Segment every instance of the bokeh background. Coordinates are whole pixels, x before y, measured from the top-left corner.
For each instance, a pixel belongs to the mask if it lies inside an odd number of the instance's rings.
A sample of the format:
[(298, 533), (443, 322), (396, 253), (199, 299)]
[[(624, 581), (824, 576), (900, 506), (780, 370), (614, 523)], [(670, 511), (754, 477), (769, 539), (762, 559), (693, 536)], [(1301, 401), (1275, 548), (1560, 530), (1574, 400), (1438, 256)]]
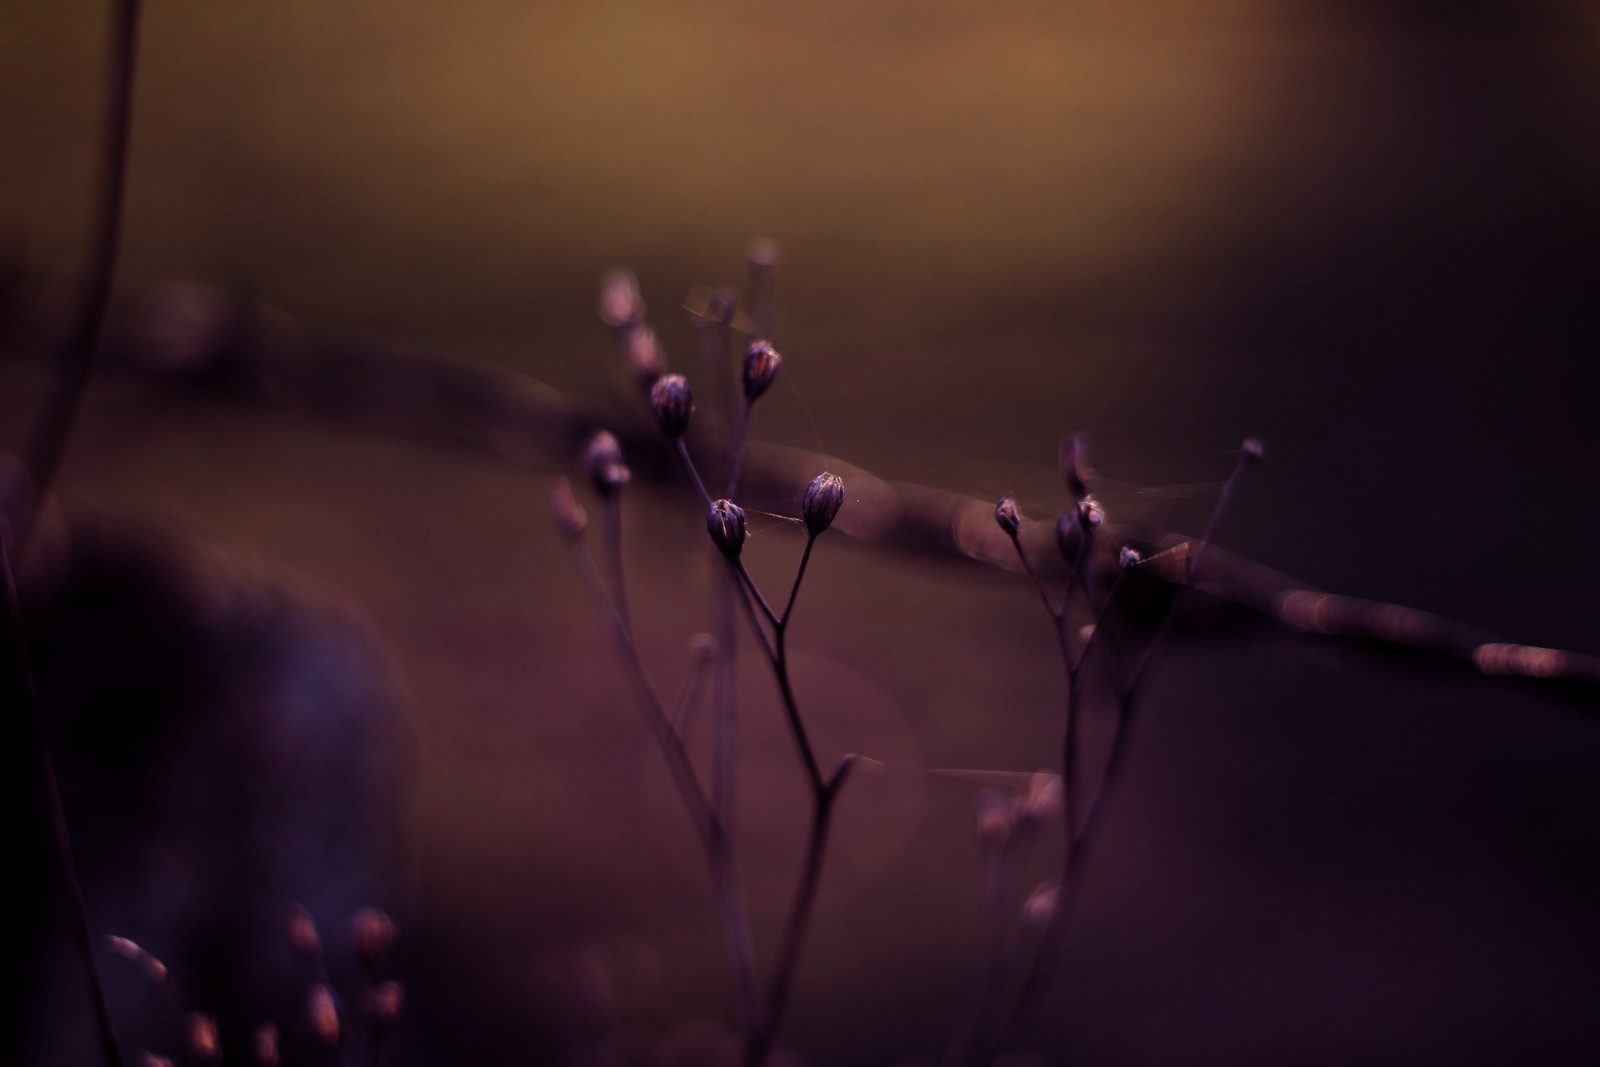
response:
[[(757, 422), (761, 436), (840, 456), (885, 477), (1021, 502), (1039, 518), (1060, 506), (1052, 456), (1064, 432), (1088, 433), (1111, 515), (1195, 533), (1242, 437), (1259, 434), (1271, 449), (1225, 530), (1227, 547), (1328, 589), (1423, 607), (1534, 644), (1597, 650), (1596, 296), (1600, 262), (1600, 18), (1585, 0), (1028, 4), (279, 3), (153, 2), (146, 11), (122, 278), (128, 300), (174, 280), (214, 284), (280, 309), (309, 335), (521, 370), (572, 396), (631, 411), (615, 345), (594, 316), (596, 280), (608, 266), (632, 267), (675, 364), (696, 366), (682, 303), (693, 285), (739, 280), (751, 237), (782, 244), (777, 341), (787, 363)], [(1591, 704), (1290, 640), (1180, 644), (1157, 676), (1036, 1044), (1051, 1063), (1586, 1062), (1600, 1054), (1599, 733)], [(402, 900), (415, 1046), (431, 1062), (552, 1063), (582, 1046), (591, 1015), (654, 1035), (726, 1016), (719, 948), (692, 839), (544, 512), (554, 453), (513, 464), (259, 406), (194, 400), (137, 376), (110, 374), (95, 385), (61, 485), (68, 508), (169, 529), (293, 574), (365, 618), (398, 672), (414, 759), (400, 819), (409, 861)], [(793, 639), (824, 752), (860, 751), (885, 765), (848, 796), (788, 1034), (810, 1063), (887, 1064), (938, 1053), (979, 957), (972, 784), (931, 769), (1032, 770), (1052, 763), (1062, 696), (1049, 630), (1026, 586), (998, 570), (831, 538), (819, 555)], [(0, 15), (0, 240), (28, 272), (26, 319), (0, 367), (4, 444), (16, 449), (82, 267), (108, 19), (95, 3), (12, 0)], [(625, 530), (647, 654), (669, 692), (687, 668), (683, 642), (707, 625), (698, 513), (673, 486), (644, 486)], [(806, 798), (752, 665), (744, 829), (759, 942), (771, 947)], [(750, 544), (759, 574), (783, 583), (800, 541), (768, 519)]]

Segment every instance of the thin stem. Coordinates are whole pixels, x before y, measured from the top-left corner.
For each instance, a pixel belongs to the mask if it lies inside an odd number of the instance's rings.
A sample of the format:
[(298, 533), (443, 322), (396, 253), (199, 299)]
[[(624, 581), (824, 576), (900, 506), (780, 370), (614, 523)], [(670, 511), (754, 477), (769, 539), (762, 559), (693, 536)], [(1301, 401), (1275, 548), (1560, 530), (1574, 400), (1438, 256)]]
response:
[(758, 1032), (761, 1022), (753, 947), (732, 845), (719, 812), (706, 796), (681, 737), (672, 724), (638, 656), (637, 647), (608, 596), (593, 560), (580, 538), (569, 538), (581, 576), (608, 627), (635, 694), (636, 702), (657, 737), (667, 763), (706, 850), (734, 973), (737, 1001), (746, 1033)]
[(816, 534), (809, 533), (789, 596), (781, 617), (777, 620), (776, 625), (786, 627), (790, 619), (796, 600), (816, 539)]
[(120, 249), (130, 148), (141, 0), (117, 0), (111, 44), (108, 108), (90, 257), (90, 268), (69, 341), (54, 362), (51, 382), (43, 408), (24, 449), (24, 461), (32, 484), (21, 501), (14, 502), (19, 553), (25, 551), (40, 507), (53, 490), (93, 368), (107, 313)]
[(747, 1048), (745, 1063), (751, 1067), (764, 1063), (784, 1016), (801, 952), (813, 913), (830, 831), (833, 809), (839, 793), (855, 763), (855, 756), (845, 756), (825, 785), (819, 781), (805, 860), (795, 898), (786, 922), (774, 968), (766, 1004), (765, 1025), (755, 1033)]
[(1024, 550), (1017, 533), (1008, 531), (1011, 542), (1026, 573), (1035, 588), (1048, 615), (1057, 621), (1058, 629), (1065, 614), (1065, 603), (1059, 612), (1052, 604), (1047, 590)]
[(124, 1062), (93, 950), (93, 941), (53, 755), (39, 702), (35, 678), (26, 652), (19, 600), (6, 537), (0, 532), (0, 576), (4, 597), (4, 643), (12, 655), (7, 688), (13, 689), (7, 704), (25, 709), (35, 736), (35, 755), (48, 803), (53, 844), (65, 887), (76, 944), (89, 986), (105, 1060), (112, 1067), (122, 1067)]
[(742, 401), (731, 449), (730, 468), (727, 483), (726, 497), (732, 499), (736, 496), (742, 472), (747, 446), (754, 405), (746, 396)]
[(620, 496), (613, 491), (602, 498), (602, 520), (605, 551), (612, 576), (612, 585), (617, 613), (623, 625), (631, 637), (634, 632), (626, 589), (626, 582), (621, 545)]
[(691, 455), (683, 438), (678, 436), (675, 440), (676, 449), (681, 460), (705, 506), (709, 508), (713, 502), (712, 498)]
[[(701, 701), (706, 676), (711, 663), (710, 658), (701, 658), (697, 656), (681, 690), (673, 714), (674, 730), (686, 743), (691, 730), (695, 711)], [(720, 658), (720, 648), (715, 654)]]
[(780, 619), (773, 610), (764, 595), (756, 585), (742, 559), (732, 557), (730, 561), (736, 575), (773, 629), (775, 638), (781, 643), (781, 634), (785, 626), (786, 618)]

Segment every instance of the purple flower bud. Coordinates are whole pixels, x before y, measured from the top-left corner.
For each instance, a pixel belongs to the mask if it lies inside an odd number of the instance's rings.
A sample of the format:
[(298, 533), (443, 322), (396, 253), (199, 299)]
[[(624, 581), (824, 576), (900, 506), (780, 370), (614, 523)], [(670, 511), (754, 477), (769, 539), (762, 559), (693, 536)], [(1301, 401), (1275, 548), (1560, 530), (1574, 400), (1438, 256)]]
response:
[(1249, 437), (1242, 443), (1242, 453), (1251, 461), (1259, 461), (1264, 458), (1265, 450), (1264, 442), (1260, 439), (1255, 437)]
[(832, 524), (844, 500), (844, 484), (842, 478), (829, 472), (823, 472), (813, 479), (804, 492), (802, 504), (802, 517), (811, 536), (816, 537)]
[(1124, 545), (1120, 551), (1119, 560), (1120, 567), (1125, 570), (1135, 568), (1143, 562), (1143, 557), (1137, 549)]
[(739, 556), (747, 534), (747, 522), (744, 510), (729, 500), (719, 499), (711, 504), (707, 517), (708, 532), (719, 550), (731, 559), (735, 559)]
[(742, 379), (744, 394), (748, 401), (754, 401), (768, 389), (776, 377), (782, 362), (780, 354), (765, 340), (757, 340), (750, 344), (742, 364)]
[(651, 388), (650, 401), (662, 431), (670, 438), (676, 439), (684, 435), (694, 408), (693, 396), (687, 380), (682, 375), (670, 374), (659, 378)]
[(994, 511), (995, 520), (1002, 530), (1009, 536), (1015, 538), (1019, 532), (1021, 518), (1019, 510), (1015, 500), (1009, 497), (1004, 497), (996, 505)]
[(1058, 519), (1056, 530), (1058, 548), (1068, 561), (1075, 561), (1084, 547), (1092, 538), (1094, 531), (1104, 522), (1104, 511), (1100, 504), (1091, 497), (1085, 497), (1075, 505), (1064, 510)]
[(629, 480), (632, 474), (624, 461), (620, 445), (614, 435), (603, 429), (593, 435), (585, 446), (582, 455), (582, 460), (596, 490), (603, 498), (616, 494)]

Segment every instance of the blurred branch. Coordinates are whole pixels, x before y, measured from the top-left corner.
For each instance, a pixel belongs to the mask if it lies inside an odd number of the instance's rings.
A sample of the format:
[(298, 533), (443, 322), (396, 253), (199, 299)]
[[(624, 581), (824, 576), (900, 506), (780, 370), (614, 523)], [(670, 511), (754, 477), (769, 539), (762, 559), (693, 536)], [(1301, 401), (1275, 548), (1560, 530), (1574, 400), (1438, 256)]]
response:
[[(645, 425), (633, 405), (583, 404), (521, 373), (486, 364), (428, 356), (397, 348), (316, 342), (280, 313), (205, 287), (177, 287), (131, 303), (113, 323), (106, 341), (106, 368), (139, 374), (173, 388), (317, 416), (370, 430), (443, 442), (514, 464), (542, 468), (565, 467), (593, 431), (605, 427), (622, 439), (637, 477), (667, 484), (677, 475), (675, 458), (654, 427)], [(1600, 657), (1508, 642), (1473, 626), (1403, 606), (1333, 594), (1214, 546), (1195, 589), (1292, 632), (1419, 655), (1435, 663), (1451, 663), (1482, 676), (1564, 683), (1587, 705), (1600, 695)], [(841, 512), (835, 527), (860, 541), (964, 558), (1012, 571), (1020, 569), (1010, 542), (994, 522), (994, 502), (930, 487), (886, 481), (839, 458), (788, 447), (752, 443), (743, 483), (750, 498), (789, 498), (820, 468), (840, 473), (849, 487), (850, 505)], [(1140, 574), (1177, 585), (1186, 583), (1197, 540), (1176, 534), (1139, 535), (1127, 528), (1107, 525), (1095, 548), (1094, 566), (1110, 572), (1124, 544), (1157, 549), (1165, 565), (1141, 567)], [(1024, 526), (1024, 542), (1050, 538), (1049, 523)], [(1033, 558), (1064, 568), (1057, 552), (1042, 551)]]

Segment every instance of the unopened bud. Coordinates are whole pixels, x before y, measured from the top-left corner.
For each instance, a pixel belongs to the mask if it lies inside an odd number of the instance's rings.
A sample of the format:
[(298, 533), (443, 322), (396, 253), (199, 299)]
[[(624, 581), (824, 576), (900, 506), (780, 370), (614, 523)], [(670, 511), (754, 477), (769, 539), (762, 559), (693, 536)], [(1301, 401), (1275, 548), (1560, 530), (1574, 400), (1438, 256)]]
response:
[(339, 1041), (340, 1025), (337, 1007), (331, 991), (326, 984), (319, 984), (313, 987), (307, 1003), (307, 1021), (313, 1034), (327, 1046), (336, 1047)]
[(746, 353), (742, 366), (742, 380), (745, 398), (752, 402), (762, 395), (770, 386), (777, 376), (782, 360), (778, 352), (766, 340), (758, 340), (751, 343)]
[(1062, 783), (1059, 775), (1048, 771), (1040, 771), (1031, 776), (1027, 789), (1017, 803), (1016, 809), (1018, 821), (1024, 823), (1035, 823), (1043, 821), (1061, 810), (1063, 801)]
[(382, 983), (369, 990), (366, 1000), (366, 1014), (368, 1019), (375, 1027), (386, 1028), (392, 1026), (399, 1018), (403, 1006), (404, 990), (399, 982), (390, 980)]
[(280, 1060), (278, 1027), (271, 1023), (265, 1023), (258, 1027), (253, 1036), (253, 1051), (258, 1067), (278, 1067)]
[(743, 509), (725, 498), (713, 502), (709, 509), (707, 517), (707, 527), (713, 542), (731, 560), (739, 556), (747, 534), (747, 519)]
[(210, 1063), (218, 1061), (221, 1055), (221, 1050), (216, 1020), (211, 1016), (196, 1012), (190, 1014), (186, 1020), (186, 1030), (189, 1047), (196, 1059), (203, 1063)]
[(368, 907), (357, 911), (350, 921), (358, 964), (370, 974), (386, 959), (395, 941), (397, 928), (392, 918), (384, 911), (375, 907)]
[(691, 656), (697, 663), (710, 663), (717, 655), (719, 646), (715, 637), (709, 633), (700, 633), (693, 636), (688, 643), (688, 648)]
[(557, 479), (551, 491), (551, 501), (552, 513), (558, 528), (561, 532), (574, 539), (581, 537), (585, 529), (587, 520), (585, 512), (578, 504), (573, 494), (570, 481), (564, 476)]
[(975, 802), (975, 830), (980, 847), (995, 848), (1003, 846), (1009, 838), (1015, 826), (1014, 808), (1009, 798), (995, 789), (984, 789), (977, 796)]
[(140, 1062), (140, 1067), (175, 1067), (174, 1061), (167, 1057), (146, 1050), (141, 1053)]
[(287, 938), (292, 949), (299, 954), (310, 957), (316, 957), (321, 951), (321, 942), (314, 919), (303, 906), (296, 905), (289, 914), (286, 925)]
[(630, 368), (642, 387), (648, 390), (666, 371), (667, 363), (665, 353), (654, 331), (650, 326), (641, 323), (636, 325), (627, 334), (627, 352)]
[(816, 537), (832, 524), (844, 501), (844, 483), (841, 477), (830, 472), (823, 472), (814, 478), (804, 492), (802, 502), (802, 518), (811, 536)]
[(1074, 434), (1063, 441), (1059, 453), (1059, 462), (1065, 485), (1074, 502), (1080, 502), (1089, 495), (1089, 483), (1093, 472), (1088, 468), (1086, 440), (1082, 434)]
[(595, 433), (584, 447), (582, 458), (596, 491), (603, 497), (614, 495), (629, 481), (631, 474), (623, 459), (621, 447), (616, 437), (608, 431), (600, 430)]
[(682, 375), (670, 374), (658, 379), (651, 388), (650, 399), (652, 407), (662, 431), (670, 438), (680, 438), (685, 434), (694, 408), (693, 396), (688, 382)]
[(1263, 459), (1265, 454), (1265, 445), (1261, 439), (1254, 437), (1249, 437), (1242, 443), (1242, 451), (1245, 457), (1251, 461), (1259, 461)]
[(771, 269), (776, 267), (780, 260), (780, 248), (776, 240), (769, 238), (758, 238), (751, 241), (747, 248), (747, 259), (752, 267), (762, 269)]
[(994, 510), (994, 516), (997, 523), (1008, 536), (1015, 538), (1020, 528), (1021, 515), (1016, 500), (1009, 497), (1004, 497), (996, 504)]
[(1121, 548), (1119, 556), (1119, 566), (1125, 570), (1137, 567), (1143, 562), (1143, 556), (1137, 549), (1126, 545)]
[(1078, 520), (1086, 531), (1096, 529), (1103, 524), (1105, 517), (1104, 509), (1096, 499), (1086, 496), (1078, 502), (1077, 511)]
[(601, 279), (598, 307), (599, 316), (606, 325), (616, 330), (643, 321), (645, 308), (636, 279), (631, 272), (621, 269), (614, 269), (606, 273)]
[(1036, 887), (1030, 894), (1023, 906), (1022, 913), (1024, 922), (1035, 929), (1044, 930), (1050, 926), (1059, 903), (1059, 885), (1053, 881), (1047, 881)]

